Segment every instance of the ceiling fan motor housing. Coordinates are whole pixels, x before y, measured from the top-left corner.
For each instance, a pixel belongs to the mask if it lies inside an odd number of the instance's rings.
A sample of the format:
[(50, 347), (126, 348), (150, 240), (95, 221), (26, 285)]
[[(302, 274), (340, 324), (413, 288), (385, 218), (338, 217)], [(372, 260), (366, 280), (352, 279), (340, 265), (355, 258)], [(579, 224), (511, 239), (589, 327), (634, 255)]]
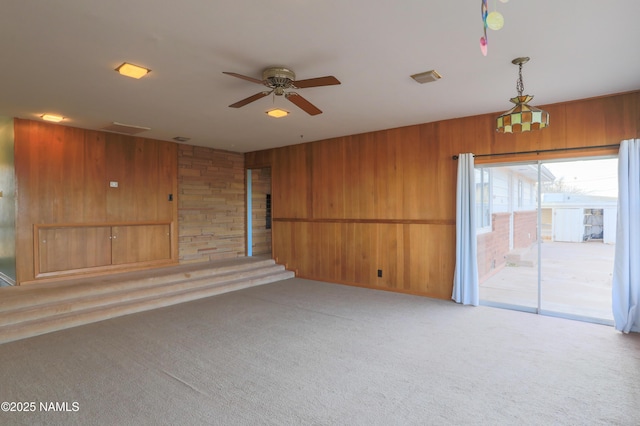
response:
[(267, 68), (263, 71), (262, 76), (263, 83), (268, 87), (274, 89), (276, 95), (281, 95), (285, 93), (283, 89), (290, 88), (295, 80), (295, 73), (287, 68), (277, 67), (270, 67), (272, 68)]

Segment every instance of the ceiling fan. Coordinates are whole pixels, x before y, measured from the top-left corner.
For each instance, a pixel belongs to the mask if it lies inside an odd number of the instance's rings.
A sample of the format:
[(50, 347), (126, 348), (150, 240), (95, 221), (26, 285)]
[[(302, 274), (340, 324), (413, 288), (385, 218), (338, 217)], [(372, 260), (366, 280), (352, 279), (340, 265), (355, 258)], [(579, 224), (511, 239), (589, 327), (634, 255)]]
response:
[(230, 107), (239, 108), (264, 97), (272, 93), (276, 96), (283, 96), (291, 102), (312, 116), (322, 114), (321, 110), (294, 91), (288, 91), (288, 89), (298, 89), (342, 84), (333, 76), (328, 76), (295, 81), (295, 74), (293, 71), (283, 67), (270, 67), (263, 70), (262, 76), (262, 80), (231, 72), (222, 72), (225, 74), (266, 86), (266, 87), (272, 90), (263, 91), (228, 106)]

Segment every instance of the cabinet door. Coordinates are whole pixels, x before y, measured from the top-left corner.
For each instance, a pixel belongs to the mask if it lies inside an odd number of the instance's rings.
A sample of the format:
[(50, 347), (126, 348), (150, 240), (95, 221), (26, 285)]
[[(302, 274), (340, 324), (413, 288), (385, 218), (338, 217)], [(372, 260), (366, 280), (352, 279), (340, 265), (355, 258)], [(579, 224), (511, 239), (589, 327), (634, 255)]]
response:
[(170, 224), (155, 224), (151, 225), (132, 225), (114, 226), (112, 229), (112, 264), (121, 264), (151, 261), (166, 260), (171, 258), (171, 233)]
[(39, 273), (44, 273), (75, 270), (108, 265), (111, 265), (111, 226), (88, 226), (81, 227), (39, 228), (38, 233), (38, 259)]

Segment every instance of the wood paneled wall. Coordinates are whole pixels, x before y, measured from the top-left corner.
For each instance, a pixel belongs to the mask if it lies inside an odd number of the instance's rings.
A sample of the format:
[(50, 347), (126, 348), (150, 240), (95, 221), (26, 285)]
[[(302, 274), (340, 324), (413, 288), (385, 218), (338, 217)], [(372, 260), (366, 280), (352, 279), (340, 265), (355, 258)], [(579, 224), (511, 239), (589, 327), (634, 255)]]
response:
[(494, 129), (496, 113), (355, 135), (245, 154), (245, 168), (272, 167), (273, 257), (302, 277), (361, 286), (418, 294), (447, 299), (451, 297), (455, 248), (455, 194), (457, 163), (451, 157), (460, 153), (489, 154), (565, 148), (586, 148), (577, 150), (540, 154), (523, 154), (478, 158), (477, 163), (488, 163), (617, 154), (615, 148), (589, 150), (589, 146), (616, 144), (625, 139), (640, 137), (640, 92), (624, 94), (544, 106), (550, 113), (550, 127), (544, 130), (515, 135), (497, 134)]
[[(146, 224), (152, 227), (167, 226), (171, 229), (170, 254), (169, 262), (178, 262), (177, 225), (177, 147), (175, 143), (80, 129), (34, 121), (17, 119), (14, 123), (17, 197), (16, 244), (16, 272), (18, 284), (36, 280), (35, 262), (34, 225), (87, 225), (104, 226), (135, 224)], [(138, 249), (148, 239), (150, 254), (157, 242), (155, 238), (140, 236), (135, 238)], [(118, 182), (118, 188), (110, 188), (110, 181)], [(174, 201), (169, 201), (168, 195), (173, 193)]]

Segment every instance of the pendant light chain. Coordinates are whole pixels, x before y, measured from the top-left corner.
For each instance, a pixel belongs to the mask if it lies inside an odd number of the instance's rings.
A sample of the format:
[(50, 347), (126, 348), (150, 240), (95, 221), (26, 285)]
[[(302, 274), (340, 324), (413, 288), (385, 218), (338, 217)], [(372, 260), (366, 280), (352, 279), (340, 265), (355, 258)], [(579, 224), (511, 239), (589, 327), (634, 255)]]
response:
[(522, 73), (523, 64), (522, 62), (518, 64), (519, 66), (519, 79), (518, 77), (516, 88), (517, 88), (518, 96), (522, 96), (524, 91), (524, 86), (523, 82)]

